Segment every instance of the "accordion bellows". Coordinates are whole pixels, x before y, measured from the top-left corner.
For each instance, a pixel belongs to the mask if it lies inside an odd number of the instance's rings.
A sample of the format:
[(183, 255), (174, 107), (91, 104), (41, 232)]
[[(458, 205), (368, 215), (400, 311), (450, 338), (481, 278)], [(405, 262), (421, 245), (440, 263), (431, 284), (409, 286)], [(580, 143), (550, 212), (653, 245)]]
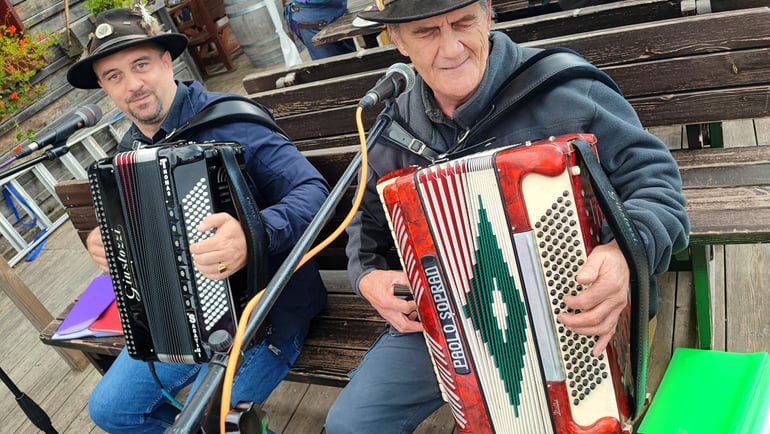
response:
[(592, 193), (590, 183), (570, 145), (571, 140), (584, 140), (596, 146), (592, 135), (572, 135), (492, 150), (422, 168), (405, 168), (381, 179), (378, 187), (400, 257), (413, 291), (442, 394), (453, 412), (459, 433), (620, 433), (629, 428), (630, 361), (629, 356), (628, 308), (621, 317), (619, 329), (607, 350), (597, 358), (591, 353), (597, 337), (576, 335), (559, 323), (555, 316), (569, 310), (562, 299), (567, 294), (577, 294), (584, 289), (574, 279), (599, 238), (602, 215)]

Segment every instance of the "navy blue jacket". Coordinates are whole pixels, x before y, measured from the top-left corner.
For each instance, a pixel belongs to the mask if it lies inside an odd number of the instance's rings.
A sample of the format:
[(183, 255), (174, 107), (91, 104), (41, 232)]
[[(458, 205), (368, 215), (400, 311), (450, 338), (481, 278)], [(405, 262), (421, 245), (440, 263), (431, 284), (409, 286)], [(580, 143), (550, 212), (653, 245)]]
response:
[[(211, 141), (235, 141), (244, 146), (246, 170), (254, 183), (251, 187), (251, 191), (260, 210), (261, 217), (269, 238), (270, 274), (274, 273), (297, 242), (329, 193), (327, 182), (290, 141), (265, 127), (254, 123), (235, 122), (197, 132), (185, 138), (201, 143)], [(326, 291), (315, 263), (311, 261), (295, 273), (270, 311), (270, 316), (273, 326), (272, 344), (279, 345), (316, 315), (326, 304)], [(125, 151), (133, 148), (137, 142), (154, 143), (161, 140), (176, 127), (188, 121), (210, 103), (226, 95), (204, 91), (201, 83), (195, 82), (178, 83), (179, 87), (170, 111), (159, 132), (152, 138), (145, 138), (133, 125), (119, 145), (118, 151)]]

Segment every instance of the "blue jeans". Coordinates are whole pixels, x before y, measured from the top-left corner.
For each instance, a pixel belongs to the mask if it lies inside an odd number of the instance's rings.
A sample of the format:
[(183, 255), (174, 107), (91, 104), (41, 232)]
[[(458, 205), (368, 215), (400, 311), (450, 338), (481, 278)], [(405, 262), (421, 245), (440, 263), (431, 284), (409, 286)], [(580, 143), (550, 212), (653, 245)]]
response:
[[(153, 378), (146, 362), (131, 358), (124, 349), (91, 394), (89, 401), (89, 414), (95, 424), (105, 431), (111, 433), (161, 433), (172, 424), (179, 411), (167, 402)], [(243, 364), (234, 378), (232, 399), (233, 406), (240, 401), (251, 401), (263, 404), (271, 392), (285, 377), (301, 351), (308, 330), (305, 326), (279, 348), (271, 348), (266, 339), (245, 351)], [(176, 395), (181, 389), (195, 381), (191, 394), (205, 375), (208, 365), (155, 363), (156, 371), (163, 385), (172, 395)]]
[(350, 381), (332, 406), (327, 416), (325, 428), (328, 434), (352, 433), (360, 434), (371, 433), (383, 434), (388, 433), (412, 433), (420, 423), (444, 404), (438, 385), (433, 366), (422, 333), (401, 334), (389, 327), (377, 340), (363, 358), (358, 368), (350, 373)]

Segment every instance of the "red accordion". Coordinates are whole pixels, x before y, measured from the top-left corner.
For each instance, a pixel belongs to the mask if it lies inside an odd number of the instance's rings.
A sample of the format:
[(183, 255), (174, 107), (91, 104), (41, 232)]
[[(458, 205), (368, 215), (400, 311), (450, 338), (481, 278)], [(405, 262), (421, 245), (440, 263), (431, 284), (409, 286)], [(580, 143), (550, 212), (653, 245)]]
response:
[(598, 358), (591, 353), (597, 337), (575, 335), (556, 320), (558, 313), (570, 311), (562, 300), (565, 294), (577, 294), (584, 289), (574, 279), (599, 238), (602, 215), (592, 192), (591, 185), (570, 143), (574, 140), (588, 141), (595, 150), (595, 137), (586, 134), (565, 136), (492, 150), (423, 168), (402, 169), (381, 179), (378, 186), (402, 264), (410, 282), (444, 399), (449, 403), (460, 433), (630, 433), (630, 389), (629, 308), (624, 311), (611, 344)]

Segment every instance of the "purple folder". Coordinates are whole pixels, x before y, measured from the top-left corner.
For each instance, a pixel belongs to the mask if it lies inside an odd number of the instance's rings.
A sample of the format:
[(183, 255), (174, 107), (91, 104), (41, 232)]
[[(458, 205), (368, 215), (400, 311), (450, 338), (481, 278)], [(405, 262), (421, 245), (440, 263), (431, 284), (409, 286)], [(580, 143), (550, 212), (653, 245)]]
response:
[(65, 335), (75, 333), (88, 328), (109, 306), (115, 298), (110, 276), (106, 274), (94, 278), (85, 291), (75, 304), (67, 316), (62, 322), (56, 333), (59, 335)]

